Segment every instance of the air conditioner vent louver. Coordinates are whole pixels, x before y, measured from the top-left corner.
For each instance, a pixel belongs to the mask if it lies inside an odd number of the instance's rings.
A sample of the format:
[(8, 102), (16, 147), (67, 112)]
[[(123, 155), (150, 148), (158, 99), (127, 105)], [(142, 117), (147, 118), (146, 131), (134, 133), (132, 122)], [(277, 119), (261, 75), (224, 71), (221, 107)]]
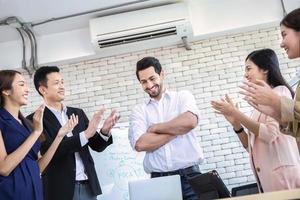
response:
[(118, 55), (126, 53), (168, 46), (172, 45), (183, 44), (186, 49), (191, 49), (188, 46), (188, 42), (193, 36), (193, 32), (191, 24), (189, 20), (188, 9), (185, 3), (181, 2), (166, 5), (158, 6), (131, 11), (90, 19), (89, 23), (90, 25), (90, 29), (91, 41), (97, 53), (100, 52), (102, 57), (107, 56)]
[(158, 38), (172, 35), (176, 35), (177, 33), (176, 27), (170, 27), (168, 28), (140, 33), (127, 36), (108, 39), (102, 40), (98, 40), (98, 44), (100, 48), (104, 48), (118, 45), (130, 43), (147, 40), (150, 39)]

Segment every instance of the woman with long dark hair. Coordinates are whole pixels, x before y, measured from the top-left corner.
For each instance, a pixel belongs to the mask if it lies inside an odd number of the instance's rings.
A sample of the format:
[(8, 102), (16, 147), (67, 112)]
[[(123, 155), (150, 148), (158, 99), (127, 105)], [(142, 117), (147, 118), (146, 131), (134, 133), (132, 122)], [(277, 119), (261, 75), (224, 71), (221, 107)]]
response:
[[(284, 127), (288, 127), (284, 133), (291, 135), (296, 138), (298, 145), (299, 151), (300, 153), (300, 91), (299, 82), (296, 90), (296, 94), (294, 100), (279, 95), (275, 93), (269, 85), (265, 82), (261, 80), (259, 80), (252, 82), (246, 82), (242, 89), (245, 89), (241, 93), (245, 95), (245, 99), (247, 100), (249, 104), (266, 114), (270, 114)], [(285, 16), (280, 23), (281, 34), (282, 36), (282, 41), (280, 45), (286, 52), (289, 59), (293, 59), (300, 58), (300, 8), (297, 8)]]
[[(241, 142), (249, 153), (251, 167), (258, 183), (260, 190), (265, 192), (296, 188), (300, 187), (300, 159), (295, 138), (282, 133), (278, 122), (274, 119), (272, 115), (267, 115), (255, 109), (249, 117), (242, 113), (234, 104), (227, 94), (226, 98), (219, 101), (212, 101), (213, 108), (219, 113), (223, 115), (231, 123)], [(245, 61), (245, 78), (250, 82), (257, 80), (265, 81), (269, 86), (277, 95), (292, 99), (293, 92), (284, 79), (280, 72), (278, 60), (274, 51), (270, 49), (263, 49), (252, 52), (248, 55)], [(247, 134), (244, 127), (248, 129)]]
[(77, 116), (72, 116), (66, 125), (61, 128), (57, 136), (48, 151), (42, 156), (39, 155), (40, 143), (38, 139), (41, 135), (43, 128), (42, 122), (44, 109), (44, 105), (40, 106), (35, 113), (33, 123), (29, 124), (27, 120), (22, 115), (20, 111), (21, 106), (27, 105), (29, 89), (24, 78), (20, 72), (12, 70), (2, 70), (0, 73), (0, 199), (3, 200), (43, 200), (42, 188), (42, 184), (40, 175), (44, 170), (50, 161), (52, 157), (63, 137), (75, 127), (78, 121)]

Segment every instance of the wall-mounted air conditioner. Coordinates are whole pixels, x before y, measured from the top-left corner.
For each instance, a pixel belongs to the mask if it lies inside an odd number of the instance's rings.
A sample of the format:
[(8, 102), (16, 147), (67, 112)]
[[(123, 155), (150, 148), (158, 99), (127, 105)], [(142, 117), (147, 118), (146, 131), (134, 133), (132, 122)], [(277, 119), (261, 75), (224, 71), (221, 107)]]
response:
[(110, 52), (114, 54), (118, 53), (122, 53), (135, 51), (152, 48), (165, 46), (182, 43), (188, 48), (189, 48), (187, 41), (192, 35), (192, 28), (188, 16), (187, 8), (184, 3), (177, 3), (168, 5), (150, 8), (129, 12), (106, 16), (90, 20), (90, 31), (92, 43), (97, 51), (106, 52)]

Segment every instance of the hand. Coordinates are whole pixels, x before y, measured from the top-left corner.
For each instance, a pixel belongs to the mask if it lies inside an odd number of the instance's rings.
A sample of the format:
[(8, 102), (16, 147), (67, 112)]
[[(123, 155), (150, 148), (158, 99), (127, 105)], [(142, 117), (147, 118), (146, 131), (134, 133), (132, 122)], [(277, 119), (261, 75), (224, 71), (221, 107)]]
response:
[(276, 114), (278, 114), (276, 110), (273, 106), (259, 105), (253, 104), (252, 102), (248, 102), (249, 104), (250, 105), (258, 111), (265, 114), (266, 115), (274, 117), (278, 115)]
[(105, 121), (102, 128), (101, 129), (101, 133), (105, 135), (109, 135), (110, 132), (113, 126), (116, 124), (120, 117), (119, 112), (118, 114), (116, 110), (115, 111), (114, 109)]
[[(224, 115), (225, 119), (234, 127), (239, 127), (240, 129), (241, 125), (240, 121), (233, 116), (231, 115)], [(238, 108), (238, 104), (234, 105), (237, 107), (235, 108)]]
[(255, 80), (253, 83), (249, 82), (244, 82), (244, 85), (239, 87), (244, 90), (240, 91), (241, 94), (245, 95), (244, 99), (252, 106), (256, 108), (259, 104), (262, 105), (269, 106), (273, 107), (275, 102), (279, 100), (280, 102), (280, 98), (272, 89), (267, 83), (261, 80)]
[(67, 133), (71, 132), (78, 123), (78, 116), (74, 114), (73, 113), (70, 117), (70, 118), (65, 125), (61, 127), (57, 135), (59, 137), (64, 137)]
[(233, 126), (237, 126), (240, 124), (239, 120), (235, 118), (234, 113), (234, 111), (238, 110), (238, 105), (233, 102), (230, 97), (226, 94), (225, 99), (223, 98), (222, 97), (221, 101), (213, 101), (211, 102), (212, 106), (216, 111), (216, 113), (224, 115), (224, 116), (228, 122), (230, 122)]
[(37, 110), (35, 112), (33, 116), (33, 132), (36, 134), (40, 135), (42, 133), (43, 129), (43, 117), (45, 105), (40, 105), (42, 106), (39, 106)]
[(89, 123), (88, 127), (85, 131), (85, 134), (87, 138), (88, 139), (94, 136), (94, 134), (95, 134), (101, 120), (104, 112), (106, 110), (103, 108), (99, 110), (100, 111), (95, 112), (92, 118)]

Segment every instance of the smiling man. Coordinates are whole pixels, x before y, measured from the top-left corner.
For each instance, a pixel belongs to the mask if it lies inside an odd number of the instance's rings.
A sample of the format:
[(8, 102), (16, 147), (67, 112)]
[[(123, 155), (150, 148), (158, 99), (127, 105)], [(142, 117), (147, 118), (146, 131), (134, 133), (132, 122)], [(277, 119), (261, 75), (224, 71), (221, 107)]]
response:
[(146, 173), (150, 173), (152, 178), (178, 174), (181, 178), (182, 191), (184, 200), (194, 200), (198, 199), (188, 182), (188, 178), (196, 174), (200, 173), (198, 164), (203, 160), (203, 154), (195, 133), (194, 129), (197, 125), (199, 120), (199, 112), (193, 95), (188, 91), (180, 91), (178, 92), (166, 90), (163, 83), (164, 77), (164, 72), (159, 61), (153, 57), (146, 57), (137, 62), (136, 75), (143, 89), (149, 96), (142, 104), (138, 105), (133, 109), (130, 117), (129, 138), (132, 147), (138, 152), (145, 151), (146, 153), (144, 160), (144, 169)]
[[(103, 151), (108, 145), (112, 144), (112, 137), (110, 133), (111, 129), (115, 124), (120, 116), (114, 110), (105, 121), (101, 129), (100, 133), (96, 132), (103, 114), (104, 108), (95, 113), (90, 122), (82, 109), (72, 107), (68, 107), (63, 103), (65, 95), (64, 81), (59, 71), (59, 68), (55, 66), (40, 67), (35, 73), (34, 78), (34, 83), (37, 91), (43, 98), (46, 106), (44, 111), (43, 124), (43, 132), (45, 139), (41, 146), (42, 155), (50, 146), (57, 134), (60, 127), (66, 124), (68, 118), (73, 114), (78, 116), (78, 124), (74, 127), (73, 131), (68, 133), (63, 139), (54, 155), (48, 167), (42, 175), (44, 190), (44, 200), (96, 200), (101, 191), (95, 168), (93, 159), (90, 153), (89, 147), (93, 150), (99, 152)], [(32, 120), (33, 113), (27, 118)]]

